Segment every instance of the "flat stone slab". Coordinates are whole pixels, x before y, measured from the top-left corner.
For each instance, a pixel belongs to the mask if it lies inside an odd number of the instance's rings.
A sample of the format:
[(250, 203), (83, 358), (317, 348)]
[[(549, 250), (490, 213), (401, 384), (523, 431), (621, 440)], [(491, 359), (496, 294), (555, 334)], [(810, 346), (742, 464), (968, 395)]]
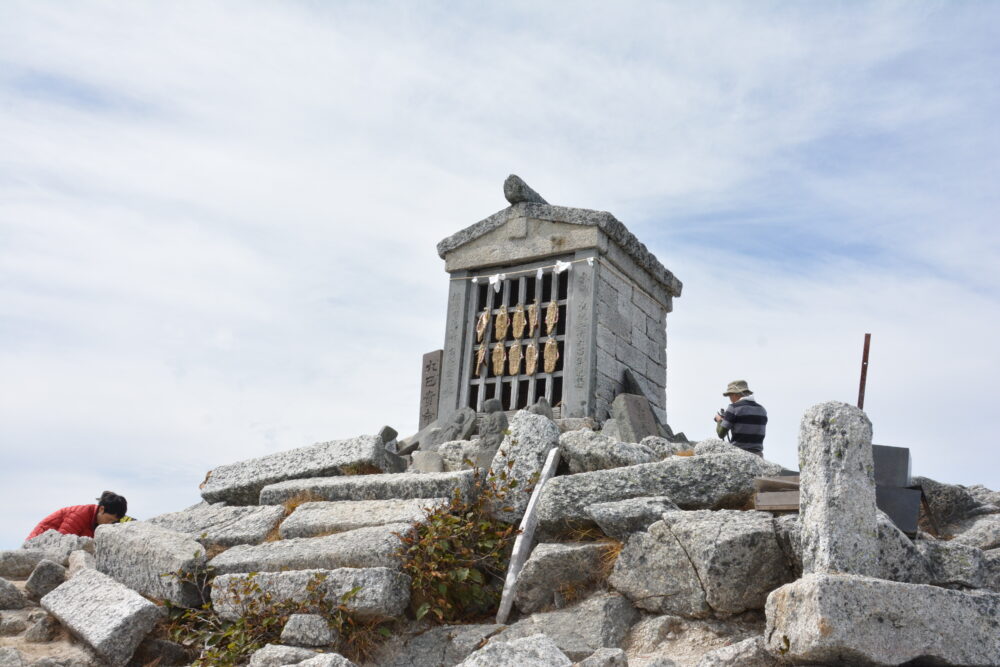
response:
[(211, 471), (202, 488), (202, 498), (211, 503), (222, 501), (236, 505), (256, 505), (261, 490), (267, 485), (286, 480), (341, 475), (351, 475), (387, 469), (384, 446), (379, 435), (363, 435), (351, 439), (323, 442), (266, 456), (217, 467)]
[(95, 545), (93, 538), (71, 534), (63, 534), (54, 529), (50, 529), (37, 536), (24, 542), (21, 549), (30, 550), (41, 550), (53, 554), (58, 554), (59, 558), (51, 557), (49, 558), (63, 565), (71, 552), (77, 550), (84, 550), (94, 554)]
[(553, 604), (555, 595), (569, 587), (584, 589), (602, 579), (602, 559), (612, 544), (596, 542), (575, 544), (545, 543), (536, 546), (518, 576), (514, 596), (514, 604), (522, 613), (529, 614)]
[(761, 512), (727, 511), (675, 511), (664, 513), (663, 520), (652, 524), (648, 531), (633, 534), (621, 551), (609, 580), (610, 584), (642, 608), (655, 613), (677, 614), (695, 618), (707, 617), (713, 612), (729, 615), (763, 607), (769, 592), (793, 578), (775, 532), (771, 515)]
[(463, 662), (459, 663), (459, 667), (571, 667), (572, 662), (560, 649), (557, 643), (543, 634), (537, 634), (530, 636), (504, 641), (493, 641), (470, 655)]
[(539, 504), (540, 527), (547, 533), (556, 532), (569, 523), (594, 524), (586, 509), (592, 504), (649, 496), (667, 496), (681, 509), (713, 509), (742, 507), (754, 494), (753, 478), (767, 473), (772, 468), (770, 464), (753, 455), (708, 454), (703, 456), (673, 457), (657, 462), (555, 477), (544, 486)]
[(418, 498), (359, 501), (309, 502), (299, 505), (295, 510), (281, 525), (279, 531), (282, 539), (313, 537), (348, 531), (360, 528), (402, 523), (414, 523), (422, 521), (426, 516), (426, 509), (448, 503), (448, 498)]
[(0, 577), (17, 579), (28, 577), (41, 560), (51, 560), (62, 563), (62, 554), (58, 552), (51, 552), (40, 550), (31, 550), (18, 549), (0, 551)]
[(138, 645), (151, 630), (163, 613), (161, 609), (131, 589), (115, 581), (110, 577), (95, 570), (84, 570), (41, 599), (40, 605), (73, 634), (90, 646), (113, 667), (123, 667), (128, 662)]
[(145, 522), (135, 521), (127, 523), (99, 526), (94, 537), (97, 545), (96, 569), (138, 592), (156, 599), (169, 601), (176, 605), (186, 607), (199, 607), (202, 603), (199, 592), (193, 584), (183, 581), (174, 575), (179, 572), (195, 572), (203, 568), (205, 563), (205, 551), (202, 545), (188, 535)]
[(149, 519), (147, 523), (190, 535), (206, 547), (229, 547), (241, 544), (260, 544), (284, 517), (284, 508), (277, 506), (227, 506), (219, 504), (199, 506), (182, 511), (165, 514)]
[(459, 663), (484, 644), (492, 636), (504, 628), (500, 625), (490, 624), (488, 625), (449, 625), (429, 628), (410, 637), (401, 646), (383, 647), (370, 663), (384, 667), (413, 667), (423, 665), (439, 665), (451, 667)]
[[(217, 576), (214, 581), (211, 594), (213, 607), (225, 620), (234, 620), (239, 617), (242, 604), (236, 604), (233, 594), (240, 591), (247, 579), (252, 579), (258, 589), (254, 595), (269, 595), (273, 603), (307, 600), (307, 587), (312, 583), (318, 583), (326, 601), (337, 604), (345, 594), (357, 588), (358, 592), (344, 603), (347, 610), (360, 618), (378, 619), (399, 617), (409, 604), (410, 577), (396, 570), (380, 567), (360, 568), (319, 569), (279, 572), (261, 572), (253, 574), (228, 574)], [(304, 608), (301, 613), (320, 613), (320, 609)]]
[(507, 642), (541, 633), (555, 642), (559, 649), (572, 660), (579, 661), (589, 656), (596, 650), (603, 647), (619, 648), (629, 629), (639, 618), (639, 613), (629, 600), (620, 595), (612, 593), (598, 593), (572, 606), (556, 611), (536, 613), (515, 623), (494, 638), (495, 642)]
[(644, 497), (591, 505), (586, 509), (587, 513), (604, 533), (610, 537), (625, 542), (632, 533), (644, 531), (651, 525), (662, 518), (663, 512), (679, 509), (675, 503), (664, 495), (654, 497)]
[(927, 585), (893, 582), (856, 575), (807, 574), (802, 578), (773, 591), (767, 599), (765, 641), (768, 652), (787, 661), (798, 663), (896, 665), (916, 660), (921, 664), (999, 665), (1000, 658), (1000, 594), (956, 591)]
[(457, 488), (465, 498), (472, 493), (473, 470), (463, 471), (435, 473), (404, 473), (363, 475), (344, 477), (317, 477), (293, 480), (272, 484), (263, 488), (260, 494), (260, 505), (276, 505), (297, 497), (306, 497), (313, 501), (377, 500), (451, 497)]
[(382, 526), (370, 527), (314, 538), (296, 538), (265, 543), (258, 545), (242, 545), (231, 548), (212, 559), (208, 564), (218, 573), (274, 572), (290, 570), (385, 567), (399, 569), (401, 565), (400, 555), (401, 541), (395, 533), (404, 534), (412, 528), (412, 524), (390, 524)]

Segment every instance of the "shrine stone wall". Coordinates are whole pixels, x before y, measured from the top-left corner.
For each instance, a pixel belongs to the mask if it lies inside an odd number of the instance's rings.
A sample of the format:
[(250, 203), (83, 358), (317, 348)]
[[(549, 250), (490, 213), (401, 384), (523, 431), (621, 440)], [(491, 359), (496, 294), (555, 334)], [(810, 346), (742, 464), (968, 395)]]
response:
[(668, 310), (632, 280), (627, 280), (610, 266), (603, 263), (599, 268), (596, 287), (597, 305), (595, 415), (600, 421), (609, 417), (612, 400), (623, 390), (622, 383), (623, 374), (626, 369), (631, 371), (662, 423), (667, 423), (666, 406), (666, 318)]

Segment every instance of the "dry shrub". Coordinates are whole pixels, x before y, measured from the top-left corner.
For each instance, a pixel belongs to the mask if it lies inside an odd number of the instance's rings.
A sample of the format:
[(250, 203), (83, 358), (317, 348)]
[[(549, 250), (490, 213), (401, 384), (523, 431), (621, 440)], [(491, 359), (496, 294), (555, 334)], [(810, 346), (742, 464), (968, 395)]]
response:
[(606, 580), (610, 575), (621, 552), (624, 545), (621, 541), (615, 540), (609, 538), (602, 552), (600, 559), (600, 576), (602, 580)]
[(448, 504), (428, 507), (423, 521), (417, 523), (412, 530), (400, 535), (403, 571), (411, 577), (411, 609), (418, 620), (425, 616), (439, 623), (465, 621), (494, 614), (498, 606), (513, 544), (517, 534), (516, 526), (495, 518), (491, 510), (506, 503), (513, 494), (524, 492), (509, 472), (513, 462), (508, 460), (506, 468), (485, 478), (477, 468), (474, 478), (474, 490), (469, 498), (463, 497), (457, 488)]
[(363, 475), (382, 474), (384, 471), (369, 463), (360, 463), (343, 466), (340, 469), (341, 474), (347, 476)]
[(301, 505), (308, 502), (316, 502), (325, 501), (326, 499), (316, 493), (309, 491), (303, 491), (289, 498), (282, 503), (285, 511), (286, 518)]
[(687, 457), (694, 456), (695, 453), (693, 449), (689, 449), (691, 450), (685, 450), (679, 451), (674, 454), (676, 456), (683, 456)]

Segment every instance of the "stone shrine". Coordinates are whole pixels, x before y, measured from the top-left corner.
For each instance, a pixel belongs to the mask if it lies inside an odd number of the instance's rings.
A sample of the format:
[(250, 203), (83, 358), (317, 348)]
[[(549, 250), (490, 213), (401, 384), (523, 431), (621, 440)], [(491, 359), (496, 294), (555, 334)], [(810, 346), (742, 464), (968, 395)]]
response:
[(503, 185), (510, 206), (438, 243), (437, 249), (450, 276), (446, 332), (438, 390), (437, 416), (441, 419), (466, 406), (482, 414), (486, 400), (498, 398), (507, 412), (524, 408), (544, 397), (558, 417), (608, 418), (614, 397), (623, 391), (624, 373), (629, 370), (661, 422), (666, 424), (666, 316), (672, 309), (672, 299), (681, 295), (682, 284), (612, 213), (551, 205), (514, 174)]

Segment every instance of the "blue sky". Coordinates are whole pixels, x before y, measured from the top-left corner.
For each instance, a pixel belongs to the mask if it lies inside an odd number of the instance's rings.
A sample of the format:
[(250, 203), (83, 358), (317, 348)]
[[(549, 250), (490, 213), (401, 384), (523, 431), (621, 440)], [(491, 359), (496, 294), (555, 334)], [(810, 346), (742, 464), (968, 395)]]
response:
[(447, 280), (435, 243), (503, 207), (501, 181), (516, 172), (553, 203), (613, 211), (686, 285), (668, 324), (668, 419), (691, 437), (707, 437), (726, 382), (745, 376), (771, 414), (766, 454), (794, 468), (799, 417), (808, 406), (824, 400), (855, 401), (863, 333), (874, 334), (867, 402), (877, 442), (911, 447), (914, 472), (950, 482), (1000, 487), (999, 457), (989, 434), (1000, 355), (993, 339), (1000, 320), (996, 174), (1000, 171), (1000, 7), (993, 3), (545, 3), (506, 3), (485, 9), (461, 3), (11, 3), (0, 5), (0, 546), (14, 547), (41, 517), (60, 506), (88, 502), (106, 488), (124, 494), (139, 518), (189, 506), (207, 469), (237, 459), (393, 426), (405, 434), (416, 429), (420, 354), (442, 346)]

